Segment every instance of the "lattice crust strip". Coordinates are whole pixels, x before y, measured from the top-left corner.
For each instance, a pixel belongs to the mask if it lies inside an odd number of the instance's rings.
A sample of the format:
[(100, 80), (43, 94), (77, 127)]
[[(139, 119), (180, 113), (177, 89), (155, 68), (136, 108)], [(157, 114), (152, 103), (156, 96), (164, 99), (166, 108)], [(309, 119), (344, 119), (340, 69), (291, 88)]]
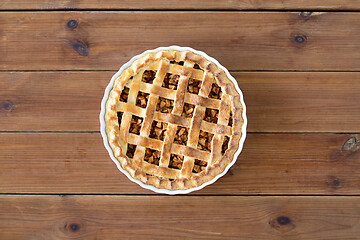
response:
[[(114, 140), (110, 142), (123, 167), (134, 176), (147, 183), (166, 188), (172, 189), (177, 179), (192, 179), (190, 185), (184, 181), (177, 182), (176, 188), (186, 188), (199, 184), (199, 177), (203, 177), (203, 182), (214, 177), (229, 162), (240, 136), (238, 126), (242, 124), (240, 104), (233, 104), (239, 96), (235, 90), (229, 84), (229, 80), (224, 78), (222, 72), (214, 71), (212, 62), (203, 62), (192, 55), (190, 59), (186, 52), (182, 55), (178, 53), (161, 52), (156, 55), (157, 59), (152, 55), (145, 59), (146, 64), (135, 63), (116, 80), (114, 89), (111, 93), (113, 98), (107, 102), (109, 110), (116, 112), (116, 116), (108, 114), (108, 125), (117, 125), (117, 129), (109, 127), (108, 136), (117, 136), (118, 146)], [(169, 180), (164, 182), (160, 179)], [(174, 61), (179, 59), (184, 61)], [(222, 157), (226, 161), (221, 161)]]

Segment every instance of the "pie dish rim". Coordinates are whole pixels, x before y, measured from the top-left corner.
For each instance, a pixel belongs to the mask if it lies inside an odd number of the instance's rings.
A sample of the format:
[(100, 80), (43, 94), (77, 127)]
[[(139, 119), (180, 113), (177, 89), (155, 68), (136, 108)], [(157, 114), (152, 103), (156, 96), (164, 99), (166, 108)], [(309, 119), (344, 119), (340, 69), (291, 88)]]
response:
[[(193, 191), (199, 190), (215, 182), (220, 178), (226, 174), (230, 167), (234, 165), (239, 155), (242, 150), (246, 135), (247, 120), (246, 113), (246, 107), (245, 103), (243, 99), (243, 94), (238, 85), (236, 80), (231, 76), (228, 70), (224, 67), (215, 59), (209, 56), (205, 53), (194, 49), (189, 47), (171, 46), (167, 47), (159, 47), (155, 49), (148, 50), (140, 54), (133, 57), (127, 62), (121, 66), (119, 70), (112, 76), (111, 80), (107, 86), (105, 90), (104, 96), (101, 102), (101, 109), (99, 117), (100, 121), (100, 131), (103, 139), (104, 145), (108, 152), (112, 160), (116, 165), (119, 170), (131, 181), (136, 183), (142, 187), (153, 191), (157, 193), (161, 193), (170, 195), (181, 194), (187, 194)], [(241, 117), (242, 115), (243, 124), (241, 128), (241, 136), (238, 148), (234, 154), (231, 162), (225, 167), (224, 171), (213, 177), (211, 180), (207, 181), (200, 185), (186, 189), (181, 189), (171, 190), (162, 188), (158, 188), (152, 185), (147, 184), (139, 180), (132, 177), (129, 172), (123, 169), (119, 161), (115, 156), (113, 151), (109, 144), (105, 126), (106, 125), (105, 120), (106, 104), (110, 93), (113, 88), (115, 80), (119, 77), (124, 70), (131, 66), (133, 62), (147, 54), (153, 52), (166, 51), (170, 50), (183, 51), (189, 51), (194, 53), (203, 57), (209, 61), (214, 63), (217, 67), (225, 72), (226, 76), (233, 84), (240, 97), (240, 102), (243, 108)]]

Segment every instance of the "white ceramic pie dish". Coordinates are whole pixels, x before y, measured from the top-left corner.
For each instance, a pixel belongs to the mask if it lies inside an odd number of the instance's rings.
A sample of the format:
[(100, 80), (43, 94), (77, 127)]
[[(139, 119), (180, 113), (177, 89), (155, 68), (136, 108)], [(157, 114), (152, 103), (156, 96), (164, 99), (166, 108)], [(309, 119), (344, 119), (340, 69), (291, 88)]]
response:
[[(200, 51), (195, 50), (189, 47), (170, 46), (168, 47), (160, 47), (152, 50), (148, 50), (140, 54), (135, 56), (129, 61), (123, 65), (121, 67), (117, 73), (113, 75), (110, 82), (105, 90), (104, 96), (101, 103), (100, 120), (100, 131), (103, 138), (104, 145), (108, 152), (111, 158), (121, 172), (126, 175), (129, 180), (136, 183), (142, 187), (153, 191), (157, 193), (169, 194), (170, 195), (181, 194), (185, 194), (189, 193), (193, 191), (199, 190), (215, 182), (221, 177), (227, 173), (231, 166), (233, 166), (242, 150), (246, 135), (247, 120), (246, 113), (246, 107), (243, 99), (243, 95), (236, 81), (230, 74), (228, 70), (224, 67), (215, 59), (209, 56), (205, 53)], [(115, 79), (119, 77), (124, 69), (128, 68), (133, 62), (146, 54), (150, 52), (157, 52), (163, 50), (190, 51), (194, 53), (202, 56), (215, 64), (226, 73), (227, 76), (233, 83), (240, 96), (240, 100), (243, 107), (242, 118), (243, 118), (242, 135), (239, 142), (239, 146), (237, 150), (234, 155), (233, 159), (229, 165), (227, 165), (224, 171), (216, 176), (211, 180), (206, 182), (199, 186), (183, 190), (174, 190), (160, 189), (153, 186), (144, 183), (139, 180), (132, 178), (129, 173), (122, 168), (119, 162), (114, 155), (112, 150), (108, 142), (108, 138), (105, 129), (105, 106), (110, 92), (113, 87)]]

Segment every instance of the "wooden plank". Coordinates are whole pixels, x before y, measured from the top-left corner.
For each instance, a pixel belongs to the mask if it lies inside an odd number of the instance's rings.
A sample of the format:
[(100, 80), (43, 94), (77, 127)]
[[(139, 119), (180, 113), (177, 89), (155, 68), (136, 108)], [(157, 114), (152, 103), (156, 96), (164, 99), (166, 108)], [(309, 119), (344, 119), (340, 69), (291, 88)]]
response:
[[(248, 132), (347, 132), (351, 133), (360, 132), (360, 73), (356, 72), (313, 73), (285, 72), (238, 72), (233, 74), (244, 93), (249, 123)], [(0, 131), (99, 131), (98, 115), (100, 111), (100, 102), (103, 96), (105, 88), (114, 72), (0, 72)]]
[(360, 73), (342, 73), (338, 72), (330, 73), (288, 73), (284, 72), (280, 73), (233, 73), (244, 93), (245, 101), (247, 105), (247, 112), (249, 124), (248, 130), (255, 132), (355, 132), (360, 132), (360, 97), (358, 93), (360, 92)]
[(100, 127), (99, 120), (100, 107), (105, 88), (109, 82), (114, 72), (41, 72), (37, 72), (33, 73), (29, 72), (21, 73), (17, 72), (7, 73), (2, 72), (0, 75), (0, 129), (3, 131), (99, 131)]
[[(249, 134), (245, 143), (245, 147), (238, 160), (227, 175), (214, 184), (194, 194), (218, 194), (222, 195), (253, 194), (321, 194), (332, 195), (345, 194), (360, 194), (360, 150), (359, 135), (343, 134)], [(69, 134), (51, 133), (33, 134), (27, 133), (1, 133), (0, 138), (0, 193), (50, 193), (129, 194), (148, 194), (152, 191), (143, 189), (130, 181), (117, 169), (104, 148), (100, 134), (96, 133)]]
[(249, 0), (239, 0), (235, 1), (231, 0), (222, 1), (212, 0), (188, 0), (176, 1), (176, 3), (171, 3), (165, 0), (146, 1), (146, 0), (125, 1), (109, 0), (88, 0), (66, 1), (59, 1), (45, 0), (41, 1), (33, 0), (7, 0), (0, 4), (0, 10), (38, 10), (61, 9), (112, 9), (116, 10), (147, 9), (160, 9), (158, 10), (171, 9), (206, 10), (219, 10), (217, 9), (229, 10), (292, 10), (296, 9), (301, 10), (307, 9), (316, 10), (360, 10), (360, 3), (356, 0), (344, 0), (340, 1), (336, 0), (328, 0), (324, 1), (316, 0), (301, 0), (303, 1), (289, 0), (285, 1), (279, 0), (260, 0), (255, 1)]
[(230, 70), (323, 70), (360, 71), (360, 60), (358, 52), (360, 45), (360, 13), (320, 12), (308, 15), (297, 12), (151, 12), (77, 12), (0, 12), (0, 21), (2, 25), (0, 33), (0, 70), (115, 70), (133, 56), (146, 50), (161, 46), (177, 45), (188, 46), (204, 51), (218, 60)]
[(209, 197), (187, 196), (171, 197), (165, 196), (38, 196), (0, 196), (0, 239), (119, 239), (148, 239), (181, 239), (228, 239), (251, 240), (305, 239), (320, 240), (357, 240), (360, 233), (359, 223), (360, 217), (359, 201), (360, 197)]

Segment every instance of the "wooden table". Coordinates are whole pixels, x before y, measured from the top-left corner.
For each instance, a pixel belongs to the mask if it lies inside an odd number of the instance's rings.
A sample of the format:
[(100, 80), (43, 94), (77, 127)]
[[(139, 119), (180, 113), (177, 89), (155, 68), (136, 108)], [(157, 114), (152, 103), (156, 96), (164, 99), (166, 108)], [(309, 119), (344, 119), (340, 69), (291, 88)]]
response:
[[(152, 1), (84, 0), (71, 1), (1, 0), (0, 6), (0, 239), (265, 239), (340, 239), (360, 239), (360, 12), (360, 0), (308, 0), (226, 1), (184, 0), (170, 6), (169, 1), (161, 0)], [(228, 173), (214, 184), (185, 196), (168, 196), (155, 194), (134, 184), (118, 171), (104, 147), (99, 131), (100, 102), (106, 86), (117, 69), (133, 56), (146, 50), (169, 45), (189, 46), (207, 53), (231, 71), (243, 91), (248, 111), (248, 134), (243, 151), (235, 164)]]

